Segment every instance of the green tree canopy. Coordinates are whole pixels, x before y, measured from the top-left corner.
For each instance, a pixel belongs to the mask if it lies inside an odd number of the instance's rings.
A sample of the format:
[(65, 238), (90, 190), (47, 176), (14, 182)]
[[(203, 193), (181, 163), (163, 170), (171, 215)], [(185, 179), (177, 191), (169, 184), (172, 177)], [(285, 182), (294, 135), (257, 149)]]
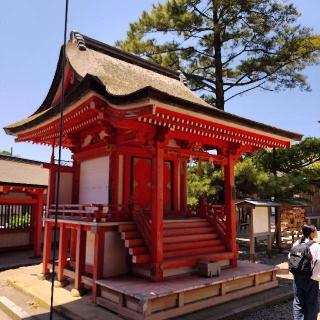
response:
[(302, 26), (298, 23), (299, 13), (294, 6), (286, 1), (274, 0), (168, 0), (164, 3), (154, 4), (150, 12), (143, 12), (139, 20), (130, 25), (126, 40), (117, 42), (116, 45), (127, 51), (138, 54), (166, 67), (182, 71), (186, 76), (192, 90), (198, 91), (208, 102), (213, 103), (220, 109), (224, 109), (225, 102), (243, 93), (259, 88), (265, 90), (277, 90), (297, 87), (304, 90), (311, 90), (302, 72), (305, 67), (319, 62), (320, 38), (313, 33), (312, 29)]
[[(312, 194), (315, 188), (320, 188), (320, 138), (307, 138), (295, 145), (290, 149), (280, 149), (276, 150), (274, 162), (272, 151), (263, 150), (254, 155), (247, 155), (239, 161), (235, 168), (235, 179), (237, 198), (254, 198), (267, 199), (275, 196), (279, 198), (289, 198), (299, 194)], [(195, 165), (189, 166), (188, 177), (188, 187), (190, 203), (196, 203), (199, 197), (203, 195), (207, 197), (210, 203), (223, 203), (223, 175), (220, 169), (213, 167), (209, 164), (202, 164), (200, 167)], [(274, 168), (277, 174), (274, 176)]]
[(265, 170), (269, 172), (273, 172), (290, 173), (296, 170), (309, 167), (314, 163), (320, 161), (320, 138), (315, 138), (309, 137), (298, 143), (294, 145), (289, 149), (277, 149), (274, 154), (271, 150), (263, 150), (256, 154), (254, 158), (257, 165), (261, 166)]
[(208, 163), (203, 163), (191, 162), (188, 167), (188, 204), (192, 205), (197, 204), (200, 196), (205, 196), (208, 200), (209, 203), (219, 203), (222, 196), (223, 186), (222, 173), (220, 169), (214, 167)]
[(11, 152), (5, 150), (1, 150), (3, 151), (0, 151), (0, 155), (8, 156), (12, 156)]

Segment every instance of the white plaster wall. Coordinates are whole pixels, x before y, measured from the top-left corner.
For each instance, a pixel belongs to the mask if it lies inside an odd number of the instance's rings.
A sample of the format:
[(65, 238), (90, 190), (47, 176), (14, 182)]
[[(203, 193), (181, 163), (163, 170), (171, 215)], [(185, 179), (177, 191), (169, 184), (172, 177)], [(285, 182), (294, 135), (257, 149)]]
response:
[(253, 209), (253, 233), (258, 233), (269, 232), (269, 215), (268, 208), (266, 207), (255, 207), (257, 208)]
[(59, 202), (61, 204), (71, 204), (72, 202), (72, 184), (73, 174), (70, 172), (61, 172), (60, 177), (60, 183)]
[(116, 232), (109, 232), (105, 233), (105, 240), (104, 263), (104, 272), (103, 270), (104, 277), (108, 277), (113, 276), (124, 274), (128, 272), (128, 269), (126, 261), (126, 249), (123, 242), (120, 237), (120, 233), (115, 231)]
[(30, 232), (20, 232), (18, 233), (8, 233), (0, 234), (0, 248), (8, 248), (13, 247), (26, 246), (30, 244)]
[[(118, 232), (105, 232), (104, 257), (104, 267), (103, 276), (106, 277), (114, 276), (127, 273), (128, 269), (126, 262), (126, 250)], [(94, 236), (92, 232), (87, 232), (86, 255), (86, 264), (93, 266), (94, 262)]]
[(108, 204), (109, 186), (109, 156), (105, 157), (101, 157), (81, 162), (80, 169), (79, 201), (79, 203), (85, 204), (94, 203)]

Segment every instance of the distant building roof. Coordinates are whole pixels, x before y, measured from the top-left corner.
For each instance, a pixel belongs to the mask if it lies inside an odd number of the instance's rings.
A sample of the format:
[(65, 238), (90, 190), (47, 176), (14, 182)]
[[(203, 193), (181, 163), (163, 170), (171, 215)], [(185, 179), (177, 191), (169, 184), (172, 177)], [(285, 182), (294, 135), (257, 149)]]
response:
[(49, 170), (43, 167), (43, 163), (38, 161), (8, 156), (4, 156), (0, 155), (0, 184), (5, 185), (18, 185), (35, 186), (48, 187)]
[(304, 207), (311, 206), (311, 202), (307, 200), (299, 198), (294, 198), (292, 199), (279, 199), (275, 201), (270, 200), (254, 199), (247, 199), (236, 202), (236, 206), (247, 204), (252, 205), (256, 207), (273, 207), (286, 206), (284, 205), (291, 206), (302, 206)]
[(243, 200), (236, 202), (236, 205), (240, 205), (247, 204), (252, 205), (256, 207), (270, 207), (281, 206), (281, 203), (273, 201), (266, 199), (268, 200), (254, 199), (246, 199), (244, 200)]

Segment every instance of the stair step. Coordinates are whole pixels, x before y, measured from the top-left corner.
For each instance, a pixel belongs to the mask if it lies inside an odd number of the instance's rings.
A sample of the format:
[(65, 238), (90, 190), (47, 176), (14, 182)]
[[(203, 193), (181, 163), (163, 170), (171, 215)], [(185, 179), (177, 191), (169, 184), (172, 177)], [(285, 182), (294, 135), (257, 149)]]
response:
[(190, 235), (176, 236), (164, 237), (164, 243), (173, 243), (182, 242), (193, 241), (210, 240), (217, 239), (218, 237), (218, 235), (214, 233), (209, 233), (211, 234), (202, 234)]
[(196, 255), (205, 254), (215, 253), (219, 252), (223, 252), (227, 249), (226, 248), (225, 246), (217, 246), (213, 247), (202, 247), (189, 249), (183, 250), (174, 251), (164, 252), (164, 258), (185, 257)]
[(218, 261), (223, 260), (228, 260), (232, 258), (234, 256), (232, 252), (221, 252), (223, 253), (206, 254), (187, 257), (174, 258), (166, 259), (163, 264), (163, 268), (166, 269), (170, 269), (196, 265), (200, 260)]
[(180, 250), (187, 249), (197, 248), (208, 247), (212, 247), (219, 246), (223, 244), (222, 240), (209, 240), (205, 241), (188, 242), (176, 243), (172, 243), (164, 244), (164, 252)]
[(151, 256), (148, 254), (139, 254), (141, 255), (136, 255), (132, 256), (132, 262), (136, 264), (142, 264), (149, 263), (151, 260)]
[(207, 221), (199, 221), (201, 222), (196, 221), (194, 222), (184, 222), (166, 223), (164, 225), (164, 229), (166, 230), (170, 229), (185, 228), (191, 228), (202, 227), (206, 227), (210, 226), (210, 223)]
[(127, 248), (138, 247), (144, 245), (144, 242), (142, 238), (140, 239), (131, 239), (125, 240), (125, 247)]
[(136, 231), (137, 229), (136, 225), (134, 224), (122, 224), (124, 225), (119, 225), (118, 230), (120, 231), (118, 232), (132, 231)]
[(140, 247), (135, 247), (129, 248), (129, 254), (131, 255), (144, 254), (148, 253), (148, 248), (144, 246), (138, 246)]
[(121, 232), (121, 239), (124, 240), (133, 239), (137, 239), (141, 238), (141, 236), (139, 232), (137, 231), (128, 231), (124, 232)]
[(192, 226), (188, 228), (179, 228), (177, 229), (173, 228), (168, 230), (164, 230), (164, 236), (186, 235), (191, 234), (204, 234), (213, 233), (214, 231), (212, 227), (194, 227)]

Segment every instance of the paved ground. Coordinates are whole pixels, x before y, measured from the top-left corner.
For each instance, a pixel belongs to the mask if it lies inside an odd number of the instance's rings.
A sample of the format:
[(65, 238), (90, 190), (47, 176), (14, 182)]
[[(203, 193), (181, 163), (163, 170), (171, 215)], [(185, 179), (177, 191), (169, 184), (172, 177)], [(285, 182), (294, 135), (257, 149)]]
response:
[[(14, 269), (6, 271), (0, 272), (0, 296), (4, 296), (21, 308), (30, 315), (30, 319), (45, 320), (49, 319), (48, 308), (40, 304), (31, 296), (27, 295), (22, 292), (17, 290), (13, 287), (7, 283), (7, 279), (8, 275), (12, 274), (17, 273), (17, 269)], [(0, 309), (0, 319), (4, 320), (13, 319), (8, 316)], [(55, 314), (54, 317), (55, 320), (61, 320), (65, 318), (63, 318)]]
[[(112, 313), (107, 310), (103, 309), (92, 303), (89, 295), (79, 298), (72, 297), (70, 293), (72, 286), (68, 286), (65, 288), (54, 288), (54, 306), (58, 313), (63, 312), (68, 316), (68, 319), (81, 320), (93, 319), (96, 320), (120, 320), (121, 318)], [(50, 304), (51, 283), (46, 280), (39, 280), (38, 276), (41, 272), (41, 264), (33, 266), (23, 267), (17, 269), (4, 271), (0, 273), (0, 278), (5, 279), (15, 288), (31, 297), (35, 297), (36, 304), (40, 306), (47, 311)]]
[[(281, 288), (276, 292), (282, 294), (282, 302), (273, 304), (268, 303), (269, 299), (275, 295), (276, 291), (269, 291), (253, 296), (208, 309), (199, 311), (192, 314), (186, 315), (176, 319), (191, 320), (210, 320), (214, 319), (250, 320), (292, 320), (292, 301), (290, 297), (291, 287), (290, 275), (286, 271), (286, 260), (287, 252), (282, 252), (274, 251), (271, 259), (268, 258), (263, 251), (258, 253), (257, 261), (268, 264), (273, 265), (280, 263), (282, 270)], [(45, 320), (49, 319), (48, 311), (49, 295), (48, 295), (50, 284), (48, 281), (38, 281), (37, 276), (41, 270), (41, 265), (35, 265), (30, 267), (8, 270), (0, 272), (0, 296), (6, 296), (21, 307), (36, 319)], [(120, 320), (121, 318), (114, 314), (92, 304), (89, 297), (83, 297), (82, 299), (72, 298), (69, 291), (70, 287), (55, 289), (55, 304), (61, 311), (61, 306), (68, 306), (68, 315), (75, 319), (93, 319), (97, 320), (101, 319)], [(38, 261), (29, 258), (33, 255), (31, 251), (6, 254), (0, 254), (0, 268), (6, 269), (10, 266), (14, 266), (26, 264), (33, 264)], [(23, 282), (23, 291), (28, 293), (28, 295), (17, 290), (6, 282), (7, 279), (11, 279), (13, 285), (19, 287)], [(0, 320), (9, 320), (10, 318), (0, 310)], [(249, 307), (253, 310), (249, 315), (243, 311)], [(40, 301), (31, 298), (34, 294), (41, 297)], [(241, 253), (240, 258), (246, 258), (246, 250)], [(55, 319), (64, 319), (60, 316), (55, 315)], [(283, 302), (284, 296), (287, 296), (288, 301)], [(8, 262), (6, 267), (4, 261)], [(38, 290), (34, 293), (32, 290)], [(33, 285), (37, 282), (36, 286)]]

